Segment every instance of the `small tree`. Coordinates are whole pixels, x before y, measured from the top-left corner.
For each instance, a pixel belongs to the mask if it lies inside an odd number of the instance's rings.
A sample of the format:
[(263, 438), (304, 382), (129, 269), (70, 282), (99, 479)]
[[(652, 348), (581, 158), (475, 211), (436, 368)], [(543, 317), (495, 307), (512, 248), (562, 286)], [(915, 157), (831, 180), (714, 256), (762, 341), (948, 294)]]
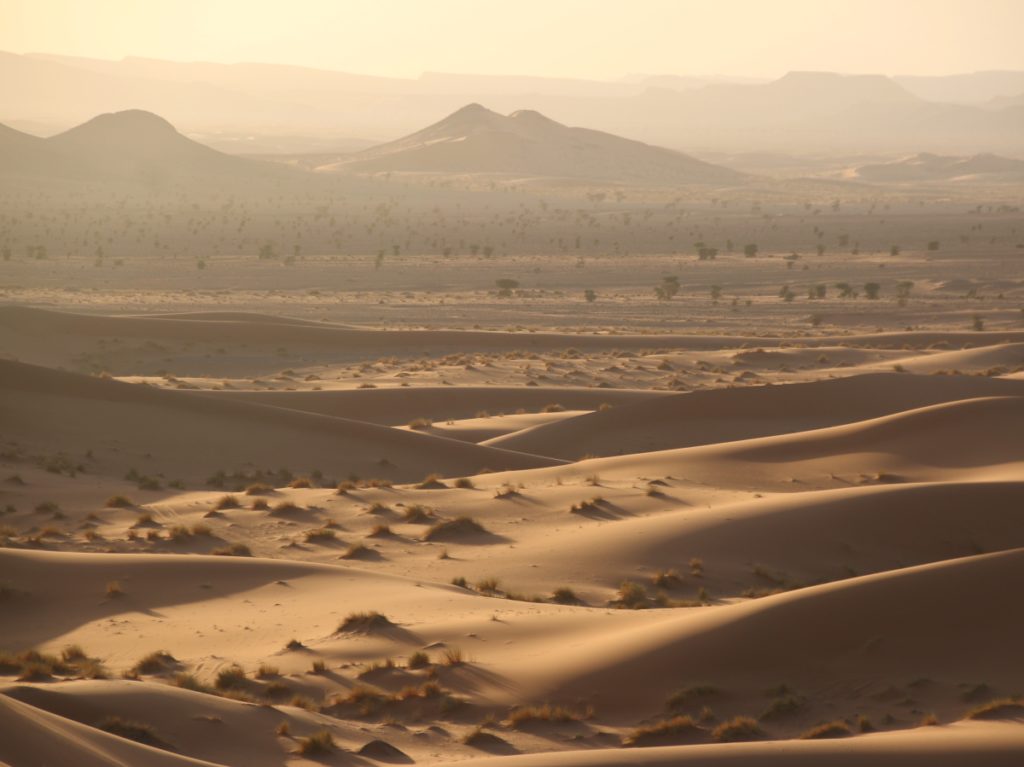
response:
[(669, 300), (679, 292), (680, 286), (678, 277), (674, 276), (665, 276), (662, 279), (662, 283), (654, 288), (658, 300)]
[(839, 291), (839, 296), (842, 298), (855, 298), (857, 294), (856, 292), (850, 284), (846, 282), (839, 282), (835, 284), (835, 288)]
[(881, 284), (874, 282), (869, 282), (864, 284), (864, 290), (866, 297), (870, 300), (877, 300), (881, 289)]
[(744, 256), (748, 258), (752, 258), (756, 257), (759, 251), (758, 245), (755, 243), (745, 244), (743, 250)]
[(710, 287), (710, 291), (711, 299), (717, 302), (721, 298), (722, 292), (722, 286), (715, 284)]
[(592, 289), (587, 288), (584, 292), (585, 299), (588, 303), (592, 303), (596, 300), (597, 296), (596, 292)]
[(518, 288), (520, 284), (517, 280), (509, 278), (500, 278), (496, 281), (496, 285), (498, 288), (498, 295), (501, 297), (509, 297), (512, 295), (512, 291)]

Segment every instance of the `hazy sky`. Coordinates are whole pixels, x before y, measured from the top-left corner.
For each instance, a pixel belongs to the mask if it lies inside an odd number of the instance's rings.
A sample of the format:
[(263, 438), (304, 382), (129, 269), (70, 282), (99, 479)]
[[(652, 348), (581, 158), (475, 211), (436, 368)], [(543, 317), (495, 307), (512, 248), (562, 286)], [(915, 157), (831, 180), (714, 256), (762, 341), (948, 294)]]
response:
[(0, 50), (118, 58), (128, 55), (223, 62), (256, 61), (299, 64), (370, 74), (413, 77), (424, 71), (614, 78), (630, 73), (720, 74), (774, 77), (794, 68), (894, 74), (940, 74), (987, 69), (1024, 69), (1024, 0), (287, 0), (0, 0)]

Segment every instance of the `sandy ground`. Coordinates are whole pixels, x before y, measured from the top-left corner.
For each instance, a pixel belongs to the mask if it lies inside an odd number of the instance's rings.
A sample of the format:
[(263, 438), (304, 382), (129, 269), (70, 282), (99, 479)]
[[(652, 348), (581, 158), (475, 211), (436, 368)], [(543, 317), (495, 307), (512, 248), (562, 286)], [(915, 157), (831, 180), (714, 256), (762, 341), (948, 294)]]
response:
[[(471, 271), (456, 286), (405, 298), (402, 311), (374, 289), (339, 303), (290, 288), (272, 300), (245, 283), (220, 296), (180, 293), (160, 267), (129, 302), (124, 285), (72, 290), (39, 278), (41, 265), (20, 263), (22, 286), (6, 286), (0, 327), (0, 764), (111, 765), (473, 764), (546, 765), (1017, 765), (1024, 759), (1023, 613), (1015, 607), (1024, 586), (1024, 339), (1017, 274), (984, 304), (947, 288), (958, 270), (907, 258), (919, 288), (909, 304), (830, 298), (819, 306), (766, 297), (779, 276), (752, 266), (737, 301), (712, 302), (699, 285), (664, 303), (642, 286), (666, 265), (654, 258), (606, 299), (533, 295), (498, 300)], [(832, 263), (854, 274), (878, 265)]]

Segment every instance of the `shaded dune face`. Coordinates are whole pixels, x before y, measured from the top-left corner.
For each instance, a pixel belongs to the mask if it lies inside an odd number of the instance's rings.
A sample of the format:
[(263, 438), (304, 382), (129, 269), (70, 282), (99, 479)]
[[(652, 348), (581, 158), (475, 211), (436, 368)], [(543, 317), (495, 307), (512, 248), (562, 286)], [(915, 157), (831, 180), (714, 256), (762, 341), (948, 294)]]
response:
[[(0, 360), (0, 617), (0, 730), (0, 761), (6, 764), (277, 765), (303, 760), (476, 765), (737, 765), (1012, 765), (1024, 748), (1017, 693), (1024, 685), (1018, 648), (1024, 617), (1008, 606), (1024, 586), (1024, 384), (1017, 375), (927, 375), (929, 369), (1009, 367), (1020, 342), (1003, 334), (951, 352), (956, 332), (928, 331), (860, 335), (854, 347), (824, 336), (803, 347), (709, 335), (593, 335), (445, 330), (378, 330), (244, 311), (106, 317), (2, 306), (0, 340), (9, 359)], [(692, 391), (578, 385), (590, 356), (610, 379), (631, 367), (678, 372), (728, 363), (760, 378)], [(471, 376), (501, 364), (503, 371), (544, 370), (543, 386), (488, 385)], [(106, 354), (121, 367), (103, 376), (72, 372), (85, 350)], [(824, 354), (849, 362), (822, 375), (811, 364)], [(415, 375), (434, 368), (443, 383), (402, 386)], [(302, 363), (273, 358), (280, 346), (304, 349)], [(203, 366), (220, 355), (223, 375), (203, 375)], [(213, 345), (244, 349), (237, 364)], [(190, 373), (172, 374), (178, 354)]]

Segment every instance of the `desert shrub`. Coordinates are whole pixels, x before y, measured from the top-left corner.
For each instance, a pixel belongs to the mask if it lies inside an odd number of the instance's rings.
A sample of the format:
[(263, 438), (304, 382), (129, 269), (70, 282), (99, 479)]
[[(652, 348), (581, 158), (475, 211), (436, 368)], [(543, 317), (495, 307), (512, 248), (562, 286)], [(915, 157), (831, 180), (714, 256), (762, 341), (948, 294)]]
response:
[(465, 663), (465, 658), (461, 648), (455, 647), (449, 647), (451, 648), (446, 648), (443, 654), (443, 661), (446, 666), (457, 666)]
[(738, 716), (721, 724), (712, 731), (712, 738), (717, 742), (731, 742), (753, 740), (763, 737), (764, 733), (756, 721), (748, 717)]
[(115, 716), (110, 716), (102, 721), (99, 725), (99, 729), (109, 733), (153, 747), (173, 751), (173, 747), (157, 735), (151, 726), (137, 722), (127, 721)]
[(416, 418), (409, 422), (408, 427), (414, 430), (422, 430), (430, 428), (433, 424), (429, 418)]
[(128, 498), (122, 495), (114, 495), (107, 499), (105, 506), (108, 508), (120, 508), (124, 509), (133, 508), (135, 504)]
[(255, 676), (259, 679), (265, 679), (279, 676), (279, 669), (275, 666), (264, 663), (259, 666)]
[(1010, 697), (989, 701), (970, 710), (966, 715), (966, 719), (982, 720), (1024, 716), (1024, 701), (1016, 697)]
[(407, 668), (415, 670), (416, 669), (424, 668), (430, 665), (430, 658), (428, 654), (422, 651), (416, 651), (409, 656), (407, 663)]
[(374, 526), (369, 534), (369, 537), (387, 537), (393, 535), (391, 528), (388, 524), (378, 524)]
[(645, 590), (642, 585), (632, 581), (625, 581), (620, 586), (615, 601), (620, 606), (630, 609), (639, 609), (645, 607), (647, 603), (647, 595)]
[(122, 596), (124, 593), (119, 581), (114, 580), (107, 583), (105, 591), (107, 598), (114, 598)]
[(215, 504), (213, 508), (216, 510), (222, 510), (239, 508), (240, 504), (237, 498), (233, 495), (228, 494), (220, 497)]
[(471, 479), (467, 477), (462, 477), (464, 478), (459, 478), (454, 481), (454, 487), (461, 489), (473, 489), (475, 486)]
[(558, 604), (571, 605), (580, 604), (581, 601), (574, 591), (574, 590), (568, 587), (559, 587), (552, 593), (551, 601)]
[(395, 624), (382, 614), (376, 611), (358, 612), (349, 614), (342, 622), (337, 629), (337, 633), (354, 633), (369, 634), (393, 628)]
[(447, 487), (441, 480), (439, 475), (433, 473), (428, 475), (419, 483), (415, 485), (415, 489), (443, 489)]
[(318, 528), (305, 531), (304, 536), (305, 540), (309, 542), (332, 542), (336, 540), (336, 534), (334, 530), (329, 528)]
[(131, 669), (134, 673), (150, 675), (162, 673), (178, 665), (178, 661), (168, 652), (160, 650), (148, 654), (138, 661)]
[(291, 481), (288, 485), (290, 488), (297, 489), (303, 489), (312, 487), (311, 480), (307, 477), (300, 477)]
[(682, 580), (677, 571), (671, 570), (657, 572), (652, 578), (652, 584), (658, 588), (674, 588), (680, 585)]
[(432, 526), (424, 536), (424, 541), (441, 540), (446, 540), (466, 535), (479, 535), (487, 532), (484, 527), (471, 518), (463, 516), (455, 519), (439, 521)]
[(250, 507), (253, 510), (269, 510), (269, 504), (266, 499), (262, 498), (255, 498)]
[(321, 659), (317, 659), (311, 664), (311, 668), (310, 673), (315, 674), (324, 674), (327, 669), (325, 661)]
[(630, 747), (640, 747), (664, 744), (671, 741), (703, 734), (704, 730), (689, 716), (677, 716), (672, 718), (633, 730), (623, 741), (623, 745)]
[(415, 504), (404, 509), (402, 516), (404, 521), (413, 524), (425, 524), (431, 522), (433, 518), (433, 513), (423, 505)]
[(844, 737), (848, 736), (852, 734), (850, 727), (844, 720), (835, 720), (831, 722), (821, 724), (810, 729), (799, 735), (800, 739), (822, 739)]
[(297, 752), (301, 755), (306, 756), (312, 756), (325, 755), (333, 752), (336, 748), (336, 744), (331, 733), (327, 730), (321, 730), (307, 737), (300, 739)]
[(368, 547), (361, 543), (357, 543), (348, 547), (345, 552), (341, 556), (342, 559), (354, 559), (365, 558), (373, 552)]
[(517, 708), (508, 715), (507, 725), (515, 729), (521, 729), (537, 723), (565, 723), (581, 721), (582, 717), (578, 714), (566, 708), (549, 704)]
[(245, 494), (250, 496), (267, 495), (274, 492), (274, 488), (268, 484), (262, 483), (254, 483), (249, 485), (245, 489)]
[(246, 682), (246, 675), (244, 669), (234, 664), (221, 670), (217, 674), (214, 684), (218, 690), (225, 690), (237, 688)]
[(468, 582), (466, 578), (462, 576), (457, 576), (452, 578), (451, 583), (453, 585), (461, 588), (468, 589), (469, 587)]

